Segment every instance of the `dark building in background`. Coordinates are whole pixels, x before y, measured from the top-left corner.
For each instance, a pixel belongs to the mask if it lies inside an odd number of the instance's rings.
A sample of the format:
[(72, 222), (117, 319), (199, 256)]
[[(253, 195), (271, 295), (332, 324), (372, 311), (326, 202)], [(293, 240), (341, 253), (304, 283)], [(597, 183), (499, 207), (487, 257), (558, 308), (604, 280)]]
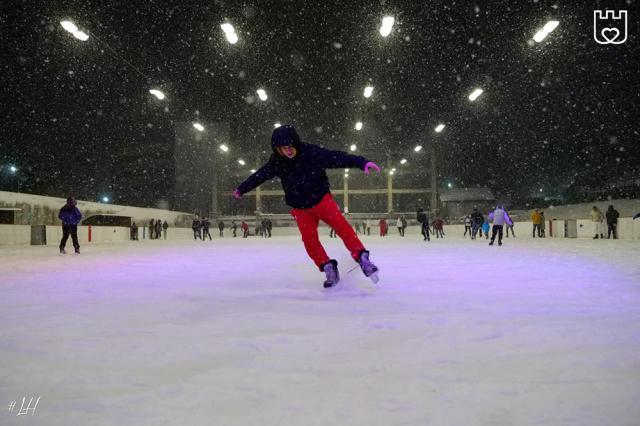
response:
[(220, 149), (221, 143), (231, 147), (229, 123), (199, 121), (204, 127), (204, 132), (195, 129), (192, 122), (176, 122), (175, 127), (175, 184), (174, 209), (203, 216), (212, 216), (218, 213), (218, 204), (220, 195), (218, 191), (222, 179), (228, 168), (226, 156)]

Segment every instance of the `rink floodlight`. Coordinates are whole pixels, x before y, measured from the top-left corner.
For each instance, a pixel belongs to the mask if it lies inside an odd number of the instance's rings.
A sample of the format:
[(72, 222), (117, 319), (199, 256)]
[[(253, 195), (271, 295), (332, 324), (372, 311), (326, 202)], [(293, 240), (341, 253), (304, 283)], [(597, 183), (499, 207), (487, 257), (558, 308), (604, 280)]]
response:
[(344, 170), (345, 173), (348, 173), (349, 171), (348, 167), (347, 169), (346, 167)]
[(163, 100), (165, 97), (164, 93), (159, 90), (155, 89), (152, 89), (148, 92), (155, 96), (158, 100)]
[(274, 124), (274, 128), (282, 127), (281, 126), (281, 124), (277, 122), (275, 123)]
[(103, 203), (108, 203), (110, 201), (109, 197), (105, 196), (103, 196), (102, 199), (101, 199)]
[(559, 21), (553, 20), (549, 21), (548, 21), (542, 29), (548, 33), (550, 33), (553, 31), (558, 27), (559, 23)]
[(348, 178), (349, 177), (348, 173), (345, 173), (344, 176), (344, 178)]
[(363, 123), (361, 122), (357, 122), (355, 125), (355, 129), (359, 131), (360, 130), (363, 128)]
[(225, 24), (221, 24), (221, 28), (225, 34), (227, 41), (231, 44), (235, 44), (237, 43), (239, 39), (232, 24), (228, 23), (223, 23)]
[(61, 26), (68, 32), (73, 34), (79, 31), (78, 27), (71, 21), (67, 20), (63, 20), (65, 21), (60, 21)]
[(355, 144), (352, 144), (350, 147), (350, 151), (356, 151), (357, 147)]
[(417, 145), (414, 149), (415, 152), (418, 152), (422, 150), (422, 146), (421, 145)]
[(537, 32), (536, 33), (533, 37), (533, 40), (538, 43), (542, 42), (547, 36), (548, 35), (558, 27), (560, 21), (552, 20), (546, 23), (542, 29)]
[(222, 144), (218, 147), (224, 152), (228, 152), (229, 150), (228, 146), (224, 144)]
[(478, 88), (474, 90), (468, 97), (470, 101), (474, 101), (483, 93), (483, 89)]
[(74, 37), (82, 41), (84, 41), (88, 40), (89, 36), (85, 33), (82, 31), (77, 31), (73, 33), (73, 35)]
[(12, 165), (9, 168), (10, 172), (12, 173), (16, 173), (18, 170), (16, 166)]
[(391, 171), (391, 172), (395, 172), (396, 170), (396, 168), (392, 168)]
[(444, 124), (440, 124), (435, 128), (435, 132), (439, 133), (443, 131), (442, 130), (446, 127), (445, 126)]
[(257, 89), (256, 92), (258, 95), (260, 100), (262, 101), (266, 101), (268, 98), (268, 97), (265, 90), (263, 89)]
[(400, 164), (406, 164), (407, 162), (408, 161), (404, 158), (400, 160)]
[(394, 175), (395, 171), (394, 170), (390, 170), (389, 173), (389, 175)]
[(201, 132), (204, 131), (204, 126), (199, 123), (193, 123), (193, 127), (199, 131)]
[(256, 172), (256, 170), (255, 169), (251, 169), (250, 172), (251, 174), (252, 172), (252, 174)]
[(447, 187), (450, 188), (454, 187), (453, 186), (453, 185), (450, 181), (448, 184), (447, 182)]
[(243, 166), (246, 164), (244, 160), (240, 159), (239, 158), (238, 163)]
[(384, 37), (386, 37), (390, 35), (395, 21), (394, 17), (389, 16), (385, 16), (382, 20), (382, 24), (379, 30), (380, 34)]
[(237, 43), (239, 39), (236, 33), (235, 32), (233, 33), (226, 34), (226, 37), (227, 39), (230, 44), (235, 44)]
[(364, 90), (364, 97), (367, 98), (371, 97), (374, 87), (372, 86), (366, 86)]

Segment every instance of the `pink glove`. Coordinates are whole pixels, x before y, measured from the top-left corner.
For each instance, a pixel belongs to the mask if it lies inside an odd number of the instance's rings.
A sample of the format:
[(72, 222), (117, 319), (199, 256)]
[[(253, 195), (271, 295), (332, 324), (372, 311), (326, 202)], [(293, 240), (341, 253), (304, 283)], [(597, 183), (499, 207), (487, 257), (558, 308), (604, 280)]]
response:
[(235, 189), (233, 193), (233, 195), (236, 199), (240, 199), (242, 196), (242, 195), (239, 191), (238, 189)]
[(374, 169), (379, 172), (380, 172), (380, 167), (374, 163), (372, 162), (367, 162), (365, 165), (364, 169), (364, 173), (368, 175), (370, 174), (370, 170), (368, 169)]

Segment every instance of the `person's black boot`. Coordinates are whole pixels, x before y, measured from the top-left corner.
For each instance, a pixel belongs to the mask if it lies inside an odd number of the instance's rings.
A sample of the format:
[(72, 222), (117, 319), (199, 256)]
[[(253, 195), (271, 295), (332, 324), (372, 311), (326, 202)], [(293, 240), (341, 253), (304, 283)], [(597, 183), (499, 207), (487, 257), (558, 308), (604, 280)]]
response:
[(331, 259), (330, 261), (322, 265), (322, 269), (326, 275), (326, 279), (323, 284), (324, 288), (329, 288), (335, 286), (339, 281), (339, 273), (337, 264), (337, 260)]

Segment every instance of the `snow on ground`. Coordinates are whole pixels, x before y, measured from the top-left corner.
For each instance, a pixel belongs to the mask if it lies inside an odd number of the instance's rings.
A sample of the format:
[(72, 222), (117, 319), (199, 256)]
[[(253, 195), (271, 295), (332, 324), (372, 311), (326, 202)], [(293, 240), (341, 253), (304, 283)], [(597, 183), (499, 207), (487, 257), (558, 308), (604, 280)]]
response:
[[(507, 240), (504, 247), (488, 247), (485, 240), (472, 241), (456, 238), (425, 243), (416, 238), (372, 237), (363, 238), (381, 269), (380, 282), (376, 287), (357, 270), (347, 273), (353, 265), (340, 242), (323, 237), (328, 250), (339, 259), (343, 281), (337, 289), (322, 290), (323, 275), (311, 265), (297, 237), (230, 239), (199, 242), (146, 241), (84, 246), (82, 255), (59, 256), (52, 247), (1, 248), (0, 258), (0, 425), (79, 425), (637, 425), (640, 412), (640, 244), (636, 241), (551, 240)], [(22, 397), (41, 396), (34, 417), (17, 417)], [(11, 401), (18, 401), (13, 412), (7, 408)]]

